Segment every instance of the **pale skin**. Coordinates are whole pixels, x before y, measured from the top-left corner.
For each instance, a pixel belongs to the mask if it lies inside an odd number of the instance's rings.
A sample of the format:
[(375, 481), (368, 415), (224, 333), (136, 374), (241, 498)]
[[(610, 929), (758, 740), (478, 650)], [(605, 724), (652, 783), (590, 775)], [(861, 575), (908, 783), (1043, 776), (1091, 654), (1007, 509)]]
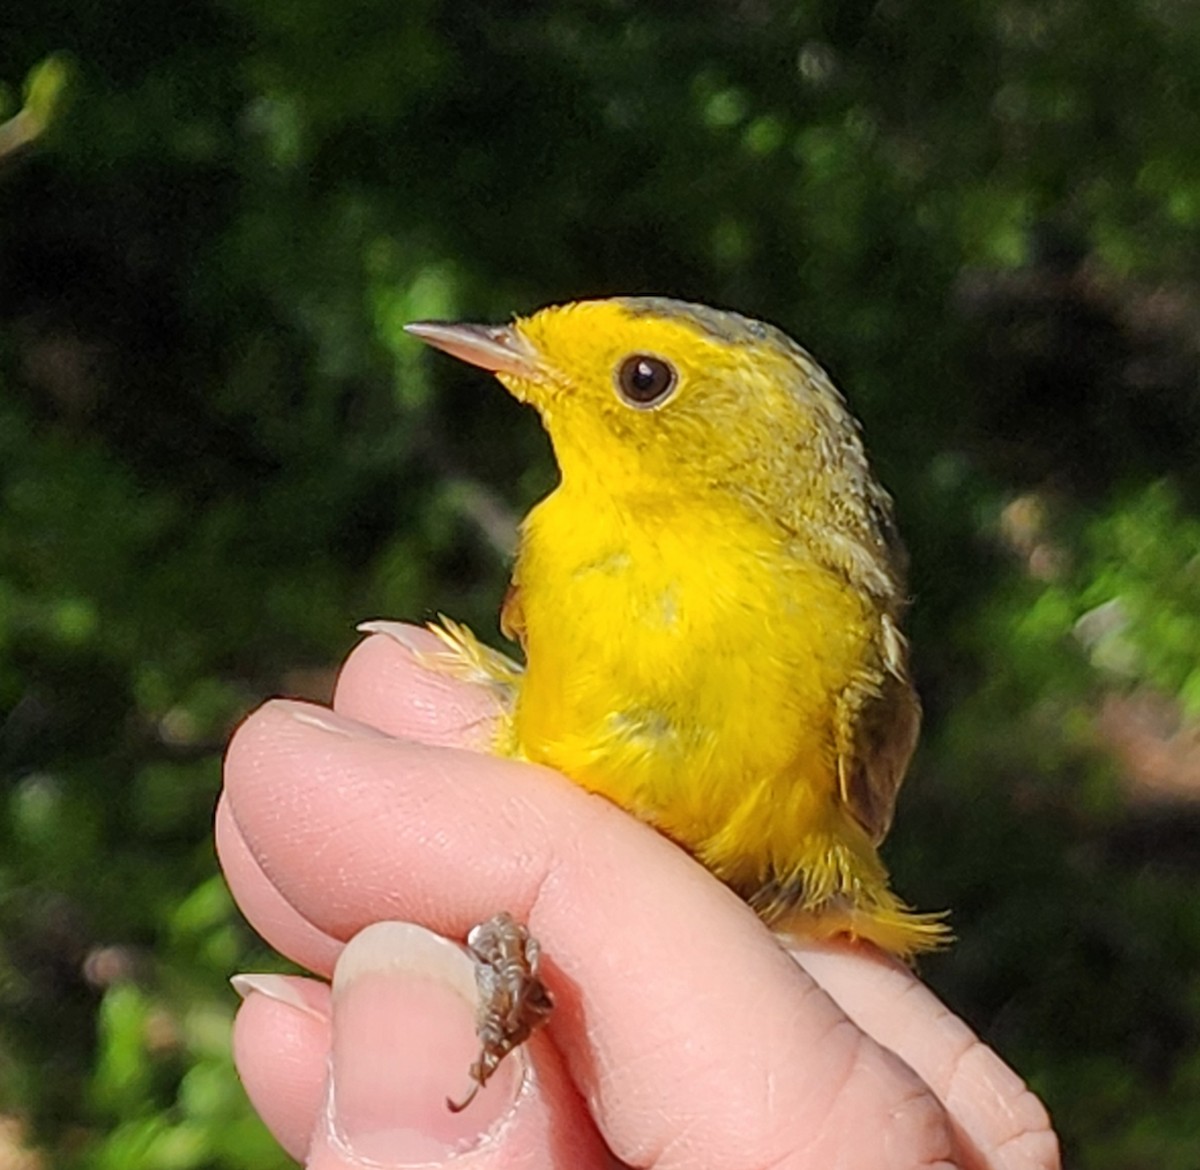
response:
[[(660, 1170), (853, 1170), (950, 1170), (1057, 1170), (1059, 1150), (1045, 1110), (1020, 1079), (907, 969), (872, 949), (844, 943), (784, 946), (738, 899), (675, 846), (613, 806), (545, 769), (485, 754), (496, 701), (485, 689), (429, 670), (420, 657), (437, 646), (425, 631), (395, 627), (367, 638), (345, 663), (331, 710), (291, 701), (268, 702), (242, 725), (231, 744), (216, 829), (221, 862), (243, 913), (270, 944), (322, 978), (252, 977), (236, 1023), (234, 1055), (251, 1100), (284, 1149), (310, 1167), (408, 1166), (596, 1168), (623, 1164)], [(461, 1115), (447, 1111), (444, 1097), (463, 1094), (473, 1049), (471, 1009), (442, 983), (389, 968), (387, 929), (345, 943), (374, 922), (401, 920), (455, 940), (501, 908), (527, 924), (543, 948), (542, 974), (557, 1003), (551, 1020)], [(338, 992), (331, 996), (327, 980), (344, 952)]]

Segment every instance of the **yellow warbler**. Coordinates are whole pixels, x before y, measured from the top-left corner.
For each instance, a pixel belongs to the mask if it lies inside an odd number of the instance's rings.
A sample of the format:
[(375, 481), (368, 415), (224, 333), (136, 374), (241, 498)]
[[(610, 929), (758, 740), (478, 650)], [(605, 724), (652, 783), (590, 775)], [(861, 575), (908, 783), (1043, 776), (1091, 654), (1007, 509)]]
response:
[(525, 519), (501, 628), (525, 650), (523, 670), (450, 622), (442, 631), (462, 670), (484, 676), (511, 698), (496, 750), (556, 768), (590, 791), (602, 794), (676, 841), (750, 902), (770, 925), (810, 936), (851, 935), (907, 957), (948, 937), (939, 916), (914, 914), (891, 892), (876, 847), (889, 827), (897, 794), (916, 741), (920, 718), (899, 623), (905, 605), (904, 556), (893, 528), (891, 499), (871, 475), (855, 420), (827, 375), (807, 352), (777, 329), (740, 315), (668, 299), (633, 297), (555, 305), (502, 327), (424, 322), (408, 326), (420, 340), (493, 373), (515, 398), (536, 407), (552, 441), (562, 481)]

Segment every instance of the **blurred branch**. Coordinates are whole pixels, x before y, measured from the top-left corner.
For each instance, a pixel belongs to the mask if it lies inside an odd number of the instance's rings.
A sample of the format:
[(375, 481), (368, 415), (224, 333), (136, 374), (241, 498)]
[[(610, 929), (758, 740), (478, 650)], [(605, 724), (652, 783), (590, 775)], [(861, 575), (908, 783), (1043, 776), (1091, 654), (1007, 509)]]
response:
[(70, 69), (65, 59), (53, 55), (35, 67), (28, 76), (25, 87), (25, 103), (21, 110), (0, 125), (0, 163), (6, 161), (37, 140), (46, 130), (56, 115), (61, 111), (66, 88), (70, 78)]
[(490, 547), (507, 563), (516, 552), (519, 517), (501, 496), (483, 483), (470, 478), (455, 475), (447, 484), (458, 510), (476, 526)]
[(474, 525), (488, 546), (507, 565), (515, 554), (521, 515), (493, 488), (464, 471), (444, 440), (432, 426), (422, 426), (420, 447), (424, 459), (446, 488), (448, 497), (456, 511)]

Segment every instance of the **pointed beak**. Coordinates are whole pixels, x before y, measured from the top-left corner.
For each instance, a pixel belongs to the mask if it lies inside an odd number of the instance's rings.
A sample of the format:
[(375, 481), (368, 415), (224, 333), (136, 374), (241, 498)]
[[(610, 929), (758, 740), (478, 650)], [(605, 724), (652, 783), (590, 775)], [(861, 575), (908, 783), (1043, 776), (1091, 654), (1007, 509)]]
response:
[(528, 379), (535, 377), (539, 369), (538, 355), (525, 339), (513, 327), (435, 322), (416, 322), (405, 326), (406, 331), (431, 346), (468, 363), (494, 373), (512, 375), (517, 378)]

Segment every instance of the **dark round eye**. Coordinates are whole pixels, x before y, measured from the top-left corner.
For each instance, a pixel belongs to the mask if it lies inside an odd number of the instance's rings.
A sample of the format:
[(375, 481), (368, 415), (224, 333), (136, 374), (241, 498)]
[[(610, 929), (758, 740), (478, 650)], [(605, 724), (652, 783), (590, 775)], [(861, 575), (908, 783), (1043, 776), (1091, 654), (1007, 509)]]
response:
[(616, 382), (620, 395), (629, 405), (639, 408), (648, 408), (658, 405), (670, 395), (677, 382), (677, 373), (673, 365), (662, 359), (649, 354), (633, 354), (622, 360), (616, 371)]

